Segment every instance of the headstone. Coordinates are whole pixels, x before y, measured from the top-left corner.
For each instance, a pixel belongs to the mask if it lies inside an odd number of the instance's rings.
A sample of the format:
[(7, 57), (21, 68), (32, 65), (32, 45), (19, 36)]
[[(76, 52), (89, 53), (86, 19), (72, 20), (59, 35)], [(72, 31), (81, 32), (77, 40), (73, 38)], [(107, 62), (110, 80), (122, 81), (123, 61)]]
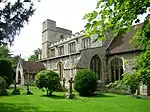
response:
[(67, 82), (69, 82), (69, 86), (68, 93), (65, 94), (65, 97), (68, 99), (75, 99), (75, 94), (72, 94), (72, 83), (74, 82), (71, 77), (70, 80)]
[(136, 98), (140, 98), (139, 94), (140, 96), (140, 86), (138, 86), (138, 87), (135, 94), (136, 96)]
[(21, 90), (17, 89), (16, 80), (14, 80), (14, 89), (12, 93), (12, 95), (20, 95), (20, 91)]
[(14, 90), (16, 90), (17, 89), (16, 80), (14, 82)]
[(29, 74), (28, 72), (28, 76), (27, 89), (27, 95), (31, 95), (34, 94), (30, 91), (29, 86)]
[(69, 82), (69, 86), (68, 93), (72, 94), (72, 83), (74, 82), (71, 77), (70, 80), (67, 82)]
[(63, 79), (63, 90), (65, 87), (65, 83), (66, 79), (64, 77)]

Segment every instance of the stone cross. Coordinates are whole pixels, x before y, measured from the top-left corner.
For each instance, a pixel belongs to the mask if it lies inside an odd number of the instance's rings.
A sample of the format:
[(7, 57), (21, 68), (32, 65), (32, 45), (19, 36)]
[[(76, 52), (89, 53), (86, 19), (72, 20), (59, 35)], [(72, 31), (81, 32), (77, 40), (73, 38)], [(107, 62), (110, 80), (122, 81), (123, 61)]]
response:
[(63, 79), (63, 88), (65, 88), (65, 83), (66, 79), (64, 77)]
[(69, 84), (69, 89), (68, 93), (72, 94), (72, 83), (74, 82), (71, 77), (69, 81), (68, 80)]
[(27, 91), (29, 91), (29, 72), (28, 74), (28, 78), (27, 87)]
[(16, 84), (16, 80), (14, 80), (14, 90), (18, 89), (17, 88)]

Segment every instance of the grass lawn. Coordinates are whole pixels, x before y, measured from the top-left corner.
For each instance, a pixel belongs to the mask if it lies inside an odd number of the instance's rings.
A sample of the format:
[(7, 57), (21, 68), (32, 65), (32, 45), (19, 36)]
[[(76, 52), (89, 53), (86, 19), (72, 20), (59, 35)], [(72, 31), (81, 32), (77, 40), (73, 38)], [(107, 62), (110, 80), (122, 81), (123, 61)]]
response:
[(150, 100), (142, 99), (137, 99), (133, 98), (130, 96), (125, 95), (107, 94), (99, 95), (92, 97), (79, 97), (78, 95), (76, 100), (72, 100), (64, 99), (63, 97), (64, 93), (55, 93), (56, 96), (50, 97), (46, 97), (42, 95), (47, 93), (34, 88), (30, 89), (33, 91), (34, 95), (28, 95), (28, 96), (23, 93), (25, 93), (25, 89), (22, 89), (22, 95), (14, 96), (1, 96), (0, 99), (0, 112), (150, 112)]

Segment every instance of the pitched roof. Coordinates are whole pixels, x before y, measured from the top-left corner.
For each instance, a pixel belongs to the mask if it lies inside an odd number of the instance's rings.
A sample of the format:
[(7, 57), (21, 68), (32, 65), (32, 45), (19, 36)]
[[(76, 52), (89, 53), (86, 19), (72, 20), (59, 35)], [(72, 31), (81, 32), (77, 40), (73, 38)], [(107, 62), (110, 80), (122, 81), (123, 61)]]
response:
[[(121, 53), (135, 51), (140, 50), (140, 48), (137, 48), (135, 44), (135, 42), (132, 42), (131, 44), (130, 40), (135, 34), (137, 30), (134, 29), (134, 27), (133, 25), (131, 29), (129, 33), (128, 31), (128, 33), (121, 36), (115, 37), (107, 49), (107, 54), (112, 54)], [(144, 24), (138, 24), (139, 28), (140, 27)]]
[(43, 63), (41, 62), (33, 62), (27, 61), (23, 61), (22, 64), (23, 71), (26, 73), (37, 73), (42, 70), (46, 69)]

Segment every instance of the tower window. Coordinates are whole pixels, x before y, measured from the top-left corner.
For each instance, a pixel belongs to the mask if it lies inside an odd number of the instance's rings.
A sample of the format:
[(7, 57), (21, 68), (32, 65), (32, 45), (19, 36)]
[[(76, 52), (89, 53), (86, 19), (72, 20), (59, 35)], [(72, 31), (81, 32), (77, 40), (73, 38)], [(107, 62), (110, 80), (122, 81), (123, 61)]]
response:
[(60, 40), (63, 40), (64, 38), (64, 36), (62, 34), (60, 37)]
[(58, 49), (58, 55), (61, 55), (59, 56), (64, 55), (64, 46), (60, 46)]
[(73, 43), (69, 43), (68, 47), (69, 53), (72, 53), (76, 52), (76, 47), (75, 42), (71, 42)]

